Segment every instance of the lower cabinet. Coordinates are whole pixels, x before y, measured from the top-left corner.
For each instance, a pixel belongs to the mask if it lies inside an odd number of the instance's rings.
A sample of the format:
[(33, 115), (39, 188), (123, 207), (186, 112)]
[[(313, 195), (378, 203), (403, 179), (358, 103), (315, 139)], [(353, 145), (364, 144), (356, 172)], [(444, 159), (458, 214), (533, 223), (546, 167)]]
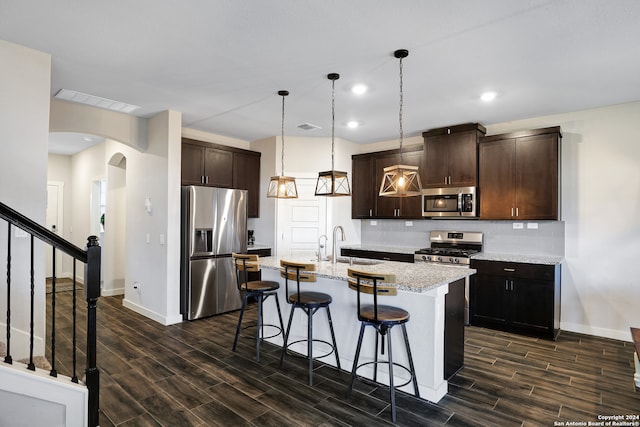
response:
[(555, 339), (559, 333), (560, 313), (560, 265), (548, 265), (478, 260), (471, 260), (471, 267), (477, 270), (476, 274), (471, 276), (469, 293), (470, 325), (479, 326), (551, 339)]
[(383, 252), (367, 250), (357, 249), (341, 248), (341, 256), (362, 258), (371, 259), (412, 263), (414, 262), (414, 254), (393, 252)]

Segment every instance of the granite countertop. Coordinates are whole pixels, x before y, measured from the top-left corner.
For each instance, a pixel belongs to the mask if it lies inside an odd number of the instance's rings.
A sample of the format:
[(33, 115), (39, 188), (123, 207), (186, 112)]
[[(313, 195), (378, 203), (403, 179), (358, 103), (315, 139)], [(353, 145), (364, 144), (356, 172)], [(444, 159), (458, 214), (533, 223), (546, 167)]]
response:
[(271, 249), (271, 246), (263, 244), (256, 243), (252, 245), (247, 245), (247, 250), (256, 249), (256, 250), (267, 249)]
[[(399, 290), (422, 293), (447, 284), (474, 274), (476, 270), (464, 267), (431, 265), (423, 263), (406, 263), (390, 261), (382, 261), (357, 258), (353, 258), (355, 264), (341, 263), (333, 264), (329, 261), (318, 262), (307, 257), (303, 258), (293, 257), (287, 260), (295, 262), (311, 262), (316, 264), (317, 276), (335, 280), (347, 281), (348, 277), (347, 271), (349, 267), (359, 270), (366, 271), (392, 273), (396, 275), (396, 284)], [(259, 258), (262, 269), (280, 270), (280, 258), (273, 256)]]
[(414, 254), (416, 250), (421, 248), (409, 247), (398, 247), (378, 245), (364, 245), (354, 244), (352, 245), (345, 245), (341, 246), (341, 249), (349, 249), (366, 251), (377, 252), (397, 253), (406, 254)]
[(558, 265), (565, 259), (560, 256), (527, 255), (515, 254), (510, 254), (490, 253), (484, 252), (479, 254), (473, 255), (473, 260), (481, 260), (496, 261), (511, 262), (535, 264)]

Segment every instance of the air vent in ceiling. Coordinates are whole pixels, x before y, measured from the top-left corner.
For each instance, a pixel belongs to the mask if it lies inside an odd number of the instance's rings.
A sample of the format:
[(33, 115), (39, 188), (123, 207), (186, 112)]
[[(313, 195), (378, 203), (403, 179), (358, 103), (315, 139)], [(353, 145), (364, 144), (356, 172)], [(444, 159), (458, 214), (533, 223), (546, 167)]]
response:
[(141, 107), (134, 105), (95, 96), (71, 90), (61, 89), (55, 96), (55, 98), (76, 102), (123, 113), (131, 113)]
[(297, 125), (298, 128), (309, 131), (313, 131), (319, 129), (321, 129), (321, 127), (307, 122), (308, 123), (304, 123)]

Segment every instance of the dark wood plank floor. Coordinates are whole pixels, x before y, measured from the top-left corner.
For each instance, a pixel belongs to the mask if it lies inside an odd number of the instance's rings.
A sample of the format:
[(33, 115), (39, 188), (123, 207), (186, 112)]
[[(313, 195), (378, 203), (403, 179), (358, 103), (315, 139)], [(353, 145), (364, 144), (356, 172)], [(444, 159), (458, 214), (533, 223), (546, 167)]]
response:
[[(318, 363), (315, 371), (313, 388), (307, 385), (306, 361), (289, 356), (283, 370), (278, 369), (279, 349), (265, 343), (261, 363), (255, 363), (253, 340), (241, 338), (237, 354), (230, 351), (238, 312), (166, 327), (122, 307), (121, 297), (102, 297), (99, 302), (98, 364), (101, 371), (101, 426), (320, 426), (370, 426), (391, 424), (387, 388), (360, 382), (351, 402), (345, 400), (349, 375)], [(640, 394), (633, 385), (633, 347), (631, 343), (563, 332), (557, 341), (547, 341), (472, 327), (466, 327), (465, 367), (450, 380), (449, 393), (436, 405), (401, 393), (398, 399), (397, 425), (413, 426), (553, 426), (555, 422), (594, 422), (598, 415), (640, 414)], [(56, 367), (60, 373), (69, 374), (71, 338), (70, 318), (71, 292), (58, 292), (57, 297), (57, 350)], [(81, 323), (79, 333), (80, 347), (84, 347), (84, 327)], [(84, 355), (81, 351), (79, 357), (84, 368)], [(80, 298), (80, 312), (86, 312)], [(249, 313), (255, 320), (255, 309)]]

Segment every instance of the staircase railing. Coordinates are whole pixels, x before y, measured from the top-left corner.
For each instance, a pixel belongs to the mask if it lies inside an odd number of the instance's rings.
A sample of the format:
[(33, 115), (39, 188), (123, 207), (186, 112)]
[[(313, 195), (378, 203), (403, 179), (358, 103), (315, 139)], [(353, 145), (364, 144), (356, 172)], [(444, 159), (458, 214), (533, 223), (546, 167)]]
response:
[(7, 302), (6, 325), (6, 356), (3, 363), (12, 364), (11, 347), (11, 247), (11, 237), (12, 227), (18, 228), (30, 235), (30, 301), (29, 362), (26, 368), (35, 372), (33, 341), (34, 343), (34, 299), (35, 295), (34, 260), (34, 240), (37, 239), (52, 247), (53, 258), (52, 265), (51, 325), (51, 376), (57, 377), (56, 363), (55, 298), (56, 274), (56, 249), (67, 254), (73, 259), (73, 304), (72, 311), (73, 321), (72, 372), (71, 381), (78, 384), (76, 364), (77, 359), (76, 338), (76, 306), (75, 301), (76, 279), (76, 262), (84, 263), (84, 292), (87, 304), (86, 335), (86, 355), (85, 384), (88, 389), (88, 426), (99, 426), (99, 374), (96, 357), (97, 302), (100, 295), (100, 274), (101, 250), (97, 236), (88, 236), (86, 250), (79, 248), (53, 232), (0, 202), (0, 217), (7, 222), (7, 285), (6, 298)]

